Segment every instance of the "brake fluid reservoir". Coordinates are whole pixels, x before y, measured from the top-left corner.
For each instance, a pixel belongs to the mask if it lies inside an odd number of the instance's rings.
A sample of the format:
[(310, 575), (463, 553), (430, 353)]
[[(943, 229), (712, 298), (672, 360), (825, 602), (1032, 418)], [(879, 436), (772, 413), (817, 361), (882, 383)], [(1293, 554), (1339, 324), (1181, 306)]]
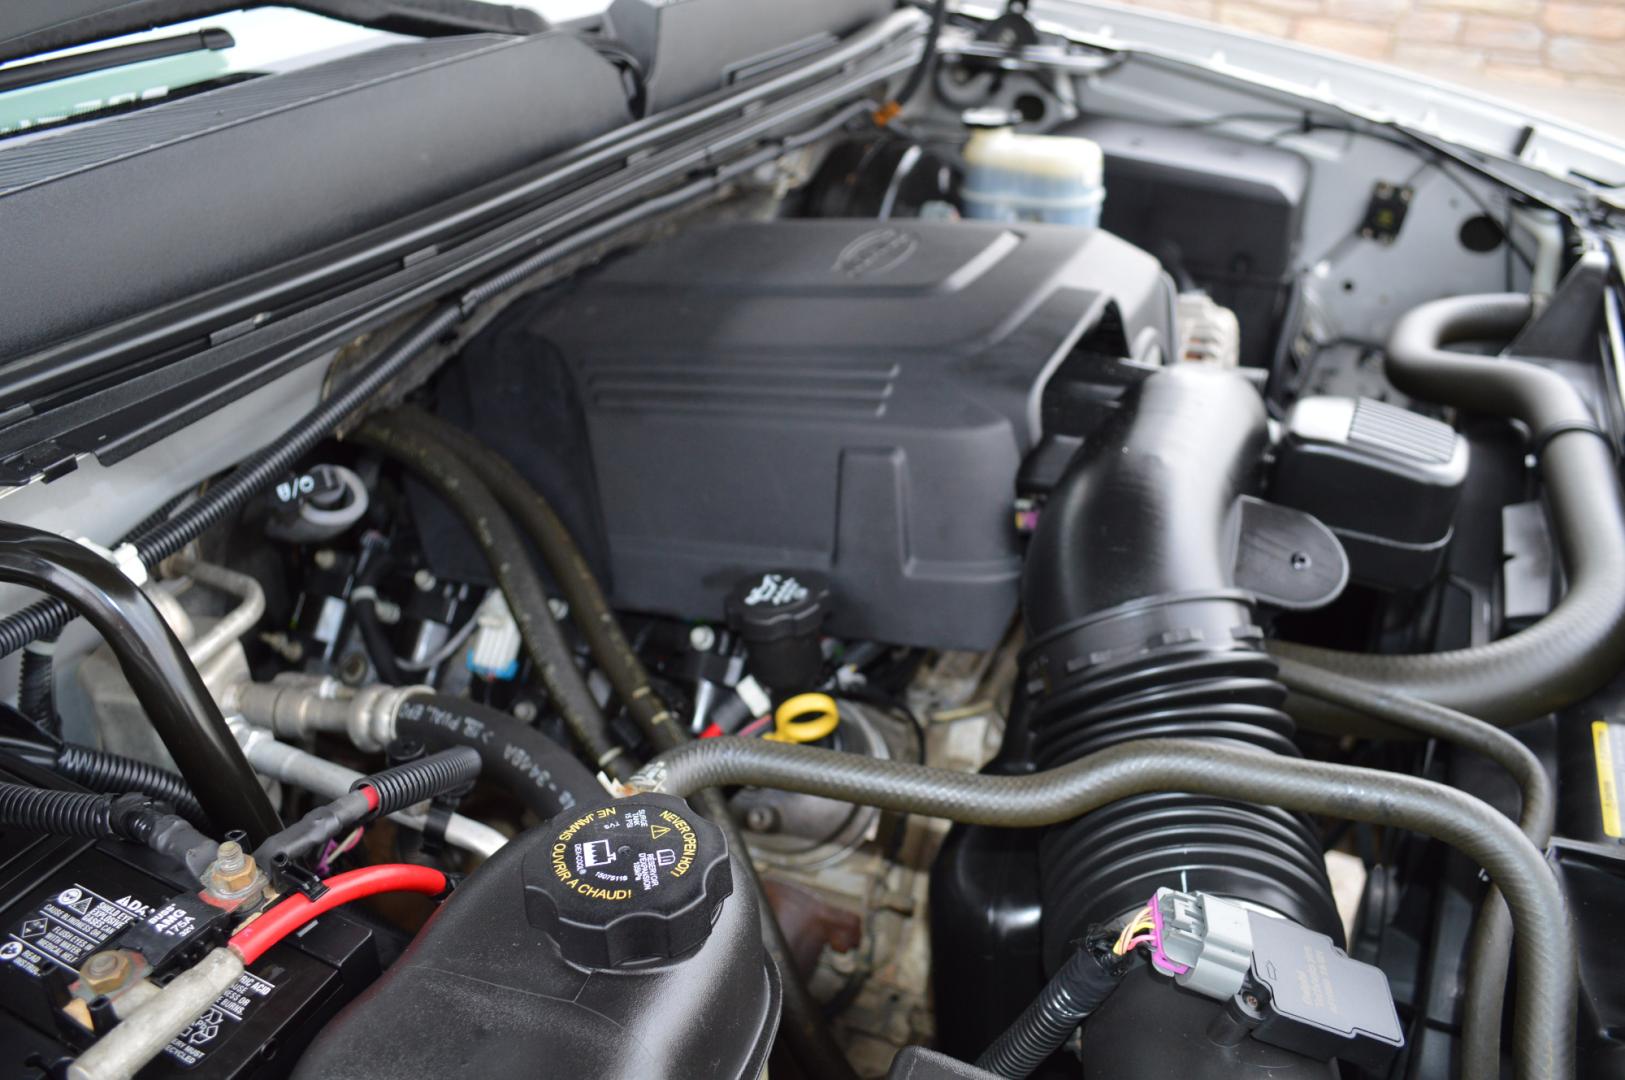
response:
[(986, 220), (1047, 222), (1093, 228), (1098, 226), (1105, 193), (1103, 178), (1103, 154), (1098, 144), (1086, 138), (1015, 133), (1007, 128), (975, 130), (962, 154), (967, 169), (961, 195), (967, 217)]

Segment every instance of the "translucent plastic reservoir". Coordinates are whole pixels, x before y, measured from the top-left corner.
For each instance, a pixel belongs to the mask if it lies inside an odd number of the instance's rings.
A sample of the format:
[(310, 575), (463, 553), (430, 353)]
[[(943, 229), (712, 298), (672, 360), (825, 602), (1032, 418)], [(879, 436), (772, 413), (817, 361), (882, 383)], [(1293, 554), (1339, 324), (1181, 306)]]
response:
[(962, 191), (965, 214), (970, 218), (1000, 221), (1027, 221), (1097, 227), (1105, 194), (1103, 179), (1103, 156), (1099, 145), (1087, 138), (1022, 134), (1006, 129), (977, 130), (965, 148), (966, 176)]

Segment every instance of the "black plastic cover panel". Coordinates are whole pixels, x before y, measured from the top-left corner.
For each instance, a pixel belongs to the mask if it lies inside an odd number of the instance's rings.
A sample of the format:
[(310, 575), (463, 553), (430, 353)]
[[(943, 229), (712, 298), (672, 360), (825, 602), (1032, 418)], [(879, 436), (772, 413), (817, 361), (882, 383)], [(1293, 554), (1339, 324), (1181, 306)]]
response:
[(664, 0), (614, 0), (608, 14), (615, 36), (637, 56), (647, 72), (648, 109), (655, 112), (789, 62), (824, 47), (890, 13), (896, 7), (892, 0), (686, 0), (680, 4)]
[(0, 227), (8, 255), (0, 275), (0, 358), (7, 358), (276, 264), (381, 225), (627, 123), (625, 96), (617, 70), (572, 34), (550, 33), (527, 38), (471, 35), (388, 46), (293, 71), (263, 76), (116, 116), (0, 143)]
[(821, 571), (834, 585), (830, 633), (924, 646), (981, 649), (996, 645), (1014, 613), (1021, 559), (1011, 508), (1017, 468), (1039, 435), (1039, 399), (1046, 379), (1086, 334), (1155, 352), (1169, 341), (1170, 289), (1155, 259), (1108, 234), (1064, 227), (916, 221), (818, 220), (708, 226), (625, 257), (545, 306), (529, 330), (570, 368), (585, 420), (608, 543), (615, 599), (623, 607), (692, 618), (722, 618), (724, 594), (745, 574), (769, 567)]
[(1310, 174), (1306, 160), (1289, 150), (1245, 142), (1208, 131), (1112, 119), (1090, 119), (1069, 125), (1061, 133), (1095, 139), (1105, 152), (1106, 199), (1102, 211), (1102, 225), (1161, 258), (1175, 273), (1182, 272), (1240, 317), (1243, 364), (1265, 367), (1270, 361), (1276, 329), (1284, 312), (1297, 253)]

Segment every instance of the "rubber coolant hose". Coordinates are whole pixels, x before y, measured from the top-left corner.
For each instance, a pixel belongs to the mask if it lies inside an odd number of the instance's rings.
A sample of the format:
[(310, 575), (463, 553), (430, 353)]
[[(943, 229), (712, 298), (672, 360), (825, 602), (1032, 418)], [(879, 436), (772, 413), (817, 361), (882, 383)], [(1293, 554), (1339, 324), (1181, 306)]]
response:
[[(1490, 758), (1513, 776), (1521, 792), (1519, 827), (1535, 846), (1545, 848), (1555, 827), (1556, 801), (1553, 783), (1536, 755), (1518, 739), (1493, 725), (1444, 707), (1376, 687), (1292, 659), (1278, 658), (1278, 677), (1293, 693), (1358, 711), (1423, 736), (1437, 739)], [(1463, 1055), (1461, 1073), (1464, 1077), (1497, 1076), (1500, 1070), (1500, 1044), (1508, 965), (1512, 950), (1512, 918), (1497, 887), (1492, 885), (1483, 899), (1469, 942), (1468, 970), (1463, 999)]]
[[(467, 433), (416, 408), (408, 407), (395, 411), (403, 422), (424, 431), (451, 448), (477, 475), (539, 549), (570, 610), (571, 616), (621, 701), (645, 735), (675, 726), (675, 721), (651, 685), (647, 672), (627, 639), (599, 583), (569, 531), (547, 500), (503, 457)], [(654, 743), (659, 750), (667, 749), (678, 743), (663, 739)]]
[(444, 498), (463, 519), (488, 562), (517, 624), (527, 651), (573, 737), (586, 749), (594, 764), (615, 779), (625, 779), (633, 772), (625, 752), (611, 741), (603, 715), (591, 693), (552, 614), (542, 581), (532, 565), (522, 537), (493, 495), (448, 447), (395, 416), (374, 416), (356, 433), (355, 440), (399, 462)]
[(281, 822), (186, 652), (152, 602), (113, 562), (61, 536), (10, 523), (0, 523), (0, 581), (24, 585), (50, 594), (83, 613), (109, 645), (140, 704), (217, 830), (243, 829), (254, 844), (280, 829)]
[(748, 738), (720, 737), (687, 744), (648, 763), (633, 781), (638, 789), (683, 796), (707, 787), (745, 785), (774, 788), (965, 823), (1009, 827), (1054, 825), (1129, 796), (1152, 792), (1190, 792), (1417, 831), (1455, 846), (1485, 868), (1503, 893), (1514, 917), (1518, 978), (1513, 1052), (1520, 1080), (1567, 1080), (1574, 1075), (1577, 978), (1575, 942), (1564, 898), (1542, 854), (1512, 822), (1480, 800), (1444, 785), (1405, 775), (1327, 763), (1297, 760), (1202, 740), (1160, 739), (1122, 743), (1045, 772), (1011, 776), (970, 774)]
[[(1282, 642), (1271, 643), (1271, 651), (1505, 726), (1536, 718), (1586, 698), (1617, 672), (1625, 661), (1625, 516), (1614, 455), (1579, 393), (1559, 374), (1526, 362), (1446, 351), (1445, 345), (1469, 341), (1509, 340), (1528, 319), (1533, 305), (1522, 294), (1450, 298), (1422, 305), (1399, 319), (1388, 344), (1386, 371), (1391, 383), (1408, 395), (1469, 411), (1517, 418), (1528, 427), (1539, 464), (1568, 581), (1568, 591), (1548, 615), (1526, 630), (1489, 644), (1437, 654), (1401, 656), (1358, 654)], [(1364, 717), (1308, 699), (1288, 705), (1304, 726), (1344, 733), (1394, 733), (1394, 728), (1376, 729)]]
[(466, 746), (480, 753), (484, 778), (498, 781), (544, 822), (584, 801), (600, 800), (605, 792), (592, 773), (569, 752), (542, 733), (509, 714), (464, 698), (428, 693), (410, 695), (395, 711), (395, 734), (420, 739), (431, 748)]

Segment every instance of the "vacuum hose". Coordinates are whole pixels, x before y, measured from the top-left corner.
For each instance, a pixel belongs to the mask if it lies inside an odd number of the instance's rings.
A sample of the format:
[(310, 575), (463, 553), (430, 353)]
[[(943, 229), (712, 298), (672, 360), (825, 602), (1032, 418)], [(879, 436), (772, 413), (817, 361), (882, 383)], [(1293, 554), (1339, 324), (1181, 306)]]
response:
[[(1415, 308), (1399, 320), (1388, 344), (1386, 371), (1390, 383), (1408, 395), (1469, 411), (1500, 415), (1521, 421), (1529, 430), (1546, 491), (1568, 581), (1567, 593), (1547, 616), (1521, 633), (1483, 645), (1431, 655), (1391, 656), (1357, 654), (1276, 642), (1271, 651), (1397, 692), (1417, 697), (1508, 727), (1581, 701), (1602, 686), (1625, 662), (1625, 512), (1614, 455), (1578, 392), (1558, 373), (1521, 361), (1446, 351), (1450, 343), (1509, 340), (1532, 314), (1530, 298), (1519, 294), (1446, 298)], [(1372, 731), (1369, 721), (1306, 697), (1291, 709), (1305, 724), (1340, 732)]]
[[(1235, 590), (1232, 571), (1237, 500), (1250, 486), (1266, 441), (1266, 413), (1257, 391), (1239, 375), (1185, 364), (1146, 377), (1069, 468), (1046, 504), (1027, 556), (1022, 595), (1030, 643), (1022, 660), (1033, 707), (1025, 759), (1051, 769), (1126, 740), (1165, 737), (1214, 739), (1256, 748), (1284, 758), (1299, 757), (1273, 661), (1264, 653), (1249, 594)], [(1305, 819), (1282, 810), (1168, 790), (1141, 795), (1046, 833), (1038, 848), (1045, 956), (1053, 970), (1088, 926), (1120, 919), (1163, 885), (1248, 899), (1340, 940), (1342, 934), (1317, 835)]]
[(964, 823), (1012, 827), (1039, 827), (1069, 821), (1114, 802), (1149, 793), (1178, 791), (1417, 831), (1456, 847), (1486, 869), (1505, 897), (1514, 919), (1517, 969), (1514, 1057), (1519, 1080), (1567, 1080), (1574, 1076), (1577, 979), (1575, 941), (1564, 897), (1542, 854), (1513, 823), (1480, 800), (1441, 784), (1401, 774), (1314, 761), (1294, 761), (1253, 749), (1204, 740), (1164, 739), (1121, 743), (1051, 770), (1016, 776), (976, 775), (749, 738), (720, 737), (691, 743), (652, 760), (633, 780), (638, 789), (684, 796), (709, 786), (744, 785), (768, 787)]

